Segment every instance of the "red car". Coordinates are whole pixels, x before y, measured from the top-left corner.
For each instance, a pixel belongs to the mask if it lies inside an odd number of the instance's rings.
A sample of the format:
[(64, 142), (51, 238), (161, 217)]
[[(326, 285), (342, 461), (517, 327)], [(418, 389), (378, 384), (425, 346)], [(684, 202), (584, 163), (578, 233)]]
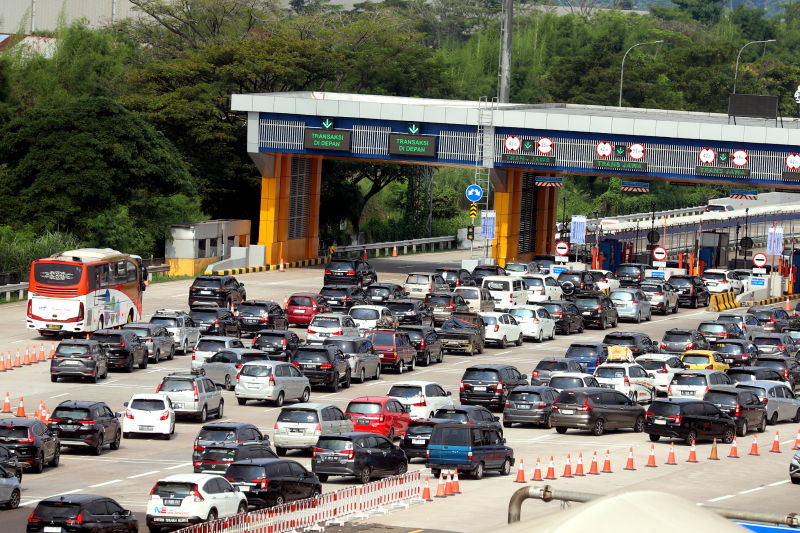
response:
[(304, 324), (308, 325), (315, 316), (320, 313), (329, 313), (333, 311), (330, 306), (322, 296), (316, 293), (295, 293), (289, 299), (286, 311), (286, 314), (289, 324)]
[(398, 330), (368, 330), (363, 335), (364, 337), (371, 340), (375, 349), (379, 351), (380, 355), (380, 361), (383, 368), (390, 368), (394, 369), (396, 373), (402, 373), (403, 368), (414, 371), (417, 352), (406, 331)]
[(396, 399), (384, 397), (360, 397), (351, 401), (346, 410), (345, 415), (353, 424), (355, 432), (379, 433), (391, 439), (404, 435), (411, 421), (411, 417), (404, 406)]

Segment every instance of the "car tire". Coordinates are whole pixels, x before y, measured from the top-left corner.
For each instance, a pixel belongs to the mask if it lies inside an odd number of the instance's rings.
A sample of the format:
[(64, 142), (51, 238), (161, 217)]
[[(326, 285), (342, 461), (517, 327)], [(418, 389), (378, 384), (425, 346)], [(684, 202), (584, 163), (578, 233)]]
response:
[(733, 428), (727, 428), (723, 436), (722, 441), (725, 444), (731, 444), (733, 441), (735, 436), (735, 432)]
[(697, 438), (697, 434), (696, 430), (690, 430), (684, 440), (684, 443), (689, 446), (696, 442)]
[(51, 382), (55, 383), (56, 382), (58, 381), (58, 376), (54, 375), (51, 375)]
[(371, 473), (370, 467), (369, 466), (365, 466), (359, 474), (358, 477), (358, 482), (363, 485), (368, 484), (370, 479)]
[(274, 400), (273, 405), (276, 407), (282, 407), (283, 405), (285, 396), (283, 391), (281, 391), (278, 395), (278, 397)]
[(592, 429), (592, 434), (596, 436), (600, 436), (603, 434), (604, 430), (604, 422), (602, 419), (598, 419), (595, 423)]
[(328, 387), (328, 388), (330, 392), (334, 393), (338, 392), (339, 388), (339, 377), (338, 373), (333, 376), (332, 382)]
[[(762, 433), (766, 431), (768, 422), (766, 413), (762, 417), (761, 423), (757, 429), (758, 433)], [(776, 416), (777, 418), (777, 413)]]
[(697, 309), (699, 305), (698, 298), (699, 297), (695, 297), (695, 298), (691, 303), (690, 308), (693, 309)]
[(676, 300), (676, 303), (672, 310), (673, 314), (677, 314), (679, 311), (679, 304)]
[(800, 409), (798, 409), (798, 410), (795, 415), (795, 416), (792, 421), (795, 423), (800, 423)]
[(641, 312), (638, 312), (635, 321), (637, 324), (641, 324), (642, 321)]
[(555, 428), (557, 433), (562, 434), (568, 433), (567, 432), (568, 428), (566, 427), (558, 426)]
[(19, 489), (14, 488), (11, 495), (6, 505), (6, 509), (14, 509), (18, 508), (20, 501), (20, 493)]
[(205, 423), (207, 419), (207, 407), (205, 406), (204, 405), (198, 417), (198, 421), (202, 423)]
[(143, 370), (147, 368), (148, 364), (148, 357), (146, 353), (144, 355), (141, 363), (139, 363), (139, 369)]
[(132, 373), (134, 368), (133, 356), (131, 353), (131, 358), (128, 365), (125, 367), (124, 372), (127, 373)]
[(287, 448), (280, 447), (276, 446), (275, 449), (277, 455), (281, 457), (285, 456), (287, 452)]
[(239, 405), (245, 405), (247, 401), (247, 399), (243, 398), (237, 398), (237, 401)]
[(523, 336), (521, 332), (516, 342), (515, 343), (516, 346), (522, 346), (523, 342)]
[(363, 366), (359, 372), (358, 382), (360, 383), (364, 383), (366, 381), (366, 377), (365, 368), (364, 370)]
[(744, 420), (742, 426), (739, 430), (739, 437), (744, 437), (748, 431), (748, 425), (747, 420)]
[(224, 415), (224, 401), (220, 399), (220, 403), (219, 406), (217, 410), (216, 417), (218, 419), (222, 419)]
[(504, 476), (508, 476), (511, 472), (511, 462), (509, 458), (506, 458), (500, 471), (500, 474)]
[(584, 333), (585, 329), (585, 324), (586, 323), (582, 322), (580, 328), (578, 329), (578, 333), (580, 334)]
[(154, 364), (158, 364), (160, 361), (160, 349), (157, 349), (154, 353), (153, 365)]
[(424, 360), (422, 364), (427, 367), (430, 366), (431, 362), (430, 353), (426, 351)]
[(483, 478), (484, 474), (484, 466), (483, 462), (479, 462), (472, 474), (475, 480), (479, 480)]
[(170, 361), (174, 359), (175, 351), (175, 349), (174, 344), (173, 344), (170, 349), (170, 351), (167, 357), (167, 360)]
[(98, 376), (96, 368), (95, 371), (89, 379), (89, 382), (93, 384), (96, 384), (98, 381)]
[(113, 450), (117, 450), (120, 448), (121, 436), (121, 431), (117, 429), (116, 437), (114, 441), (110, 444), (110, 449)]
[(403, 366), (404, 366), (402, 361), (398, 361), (398, 362), (395, 368), (395, 373), (398, 374), (402, 374), (403, 372)]
[(568, 324), (564, 331), (564, 335), (567, 336), (571, 335), (571, 324)]
[(39, 453), (39, 458), (38, 465), (32, 464), (32, 471), (37, 474), (41, 474), (44, 468), (45, 460), (44, 453), (43, 451)]
[(503, 423), (503, 427), (506, 428), (511, 428), (513, 424), (510, 422), (504, 420)]
[(652, 311), (651, 309), (648, 313), (647, 318), (646, 316), (646, 321), (651, 321), (652, 319)]
[(184, 340), (181, 351), (182, 354), (186, 355), (188, 351), (188, 340)]
[(395, 475), (399, 475), (398, 476), (406, 474), (408, 470), (408, 466), (407, 462), (403, 461), (398, 465), (398, 467)]
[(239, 504), (237, 511), (237, 515), (245, 514), (248, 510), (248, 506), (246, 502), (243, 502)]
[(48, 463), (49, 466), (54, 467), (58, 467), (58, 466), (60, 462), (60, 445), (56, 450), (56, 451), (53, 457)]
[(498, 347), (501, 349), (506, 349), (507, 345), (507, 340), (506, 336), (502, 336), (504, 337), (498, 342)]
[(379, 380), (381, 375), (381, 365), (382, 364), (378, 363), (375, 374), (372, 379), (375, 380)]
[(550, 338), (551, 341), (556, 340), (557, 333), (556, 331), (556, 327), (554, 326), (551, 333)]
[(350, 370), (349, 372), (349, 368), (346, 373), (346, 377), (344, 383), (342, 384), (343, 388), (347, 389), (350, 388), (351, 384), (351, 379), (352, 381)]
[(232, 385), (230, 375), (226, 374), (225, 378), (224, 385), (225, 390), (230, 391), (234, 390), (234, 386)]
[(388, 439), (393, 442), (395, 437), (395, 432), (394, 428), (390, 428), (390, 430), (387, 436)]
[(102, 435), (98, 435), (96, 446), (92, 449), (92, 454), (95, 456), (100, 456), (102, 453), (104, 444)]
[(649, 437), (652, 443), (653, 442), (657, 442), (660, 440), (660, 436), (658, 435), (650, 434)]
[(640, 433), (644, 431), (644, 426), (645, 424), (644, 417), (640, 416), (638, 417), (637, 417), (636, 421), (633, 427), (633, 431), (637, 433)]
[(619, 319), (618, 314), (615, 318), (613, 323), (612, 326), (613, 327), (615, 328), (618, 327)]
[(535, 339), (537, 343), (542, 343), (543, 341), (543, 333), (541, 327), (537, 338)]
[(305, 387), (303, 394), (300, 399), (299, 401), (302, 403), (307, 403), (310, 399), (310, 389), (306, 388)]
[(212, 522), (216, 520), (217, 518), (217, 513), (215, 509), (211, 509), (207, 517), (207, 522)]

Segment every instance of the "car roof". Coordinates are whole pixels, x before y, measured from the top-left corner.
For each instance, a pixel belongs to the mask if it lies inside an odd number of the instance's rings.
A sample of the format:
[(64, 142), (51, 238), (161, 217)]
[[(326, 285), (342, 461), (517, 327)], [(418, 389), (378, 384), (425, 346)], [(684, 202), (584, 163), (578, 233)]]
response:
[(219, 341), (224, 341), (241, 340), (236, 337), (216, 336), (201, 336), (198, 342), (206, 340)]
[(257, 458), (255, 459), (246, 459), (238, 461), (231, 463), (231, 465), (250, 465), (267, 466), (273, 464), (286, 463), (284, 462), (300, 464), (299, 462), (293, 459), (287, 458)]
[(621, 337), (640, 336), (644, 335), (644, 333), (638, 332), (626, 332), (623, 331), (619, 332), (613, 332), (606, 335), (606, 337)]
[(693, 374), (696, 375), (698, 374), (707, 375), (714, 373), (723, 373), (722, 371), (710, 369), (690, 369), (688, 370), (683, 370), (675, 373), (691, 375)]
[(704, 320), (699, 323), (698, 326), (705, 324), (718, 324), (722, 325), (725, 324), (729, 324), (729, 323), (716, 320)]
[(94, 345), (98, 344), (98, 341), (94, 340), (77, 339), (73, 339), (67, 340), (66, 339), (59, 342), (59, 346), (62, 344), (66, 344), (89, 345)]
[(314, 318), (335, 318), (340, 319), (349, 315), (342, 313), (320, 313), (316, 315), (315, 314)]
[(674, 328), (669, 330), (668, 330), (664, 333), (678, 333), (680, 334), (685, 333), (683, 334), (699, 333), (698, 330), (694, 329), (680, 328)]
[(594, 342), (574, 342), (567, 348), (575, 346), (589, 347), (599, 347), (608, 346), (608, 345), (604, 343)]
[(110, 496), (103, 496), (87, 494), (66, 494), (64, 495), (59, 495), (53, 496), (40, 500), (40, 502), (52, 503), (53, 502), (59, 502), (75, 504), (83, 504), (97, 500), (111, 500)]
[(388, 401), (394, 399), (386, 397), (378, 396), (361, 396), (363, 397), (358, 397), (351, 400), (350, 399), (350, 403), (356, 402), (365, 403), (377, 403), (384, 404)]
[(409, 276), (416, 275), (421, 276), (425, 275), (426, 276), (431, 276), (436, 274), (437, 273), (428, 272), (424, 272), (419, 271), (415, 272), (412, 272), (406, 275)]
[(331, 407), (338, 407), (333, 404), (328, 403), (310, 402), (306, 402), (304, 403), (300, 403), (283, 407), (282, 410), (313, 410), (317, 411), (323, 409)]
[(429, 385), (440, 385), (436, 382), (431, 381), (415, 380), (405, 380), (392, 383), (392, 386), (401, 385), (426, 386)]
[(477, 313), (481, 316), (492, 317), (499, 317), (503, 315), (508, 314), (507, 312), (492, 311), (490, 312), (483, 312)]
[(655, 400), (653, 402), (670, 403), (682, 404), (697, 403), (710, 403), (703, 400), (696, 398), (689, 398), (671, 397), (663, 398)]
[[(385, 283), (381, 284), (377, 283), (373, 283), (368, 286), (367, 289), (374, 288), (386, 288), (399, 287), (399, 285), (398, 284), (390, 283)], [(455, 270), (457, 269), (452, 269)]]
[(739, 389), (735, 386), (731, 385), (714, 385), (709, 388), (709, 391), (713, 391), (733, 393), (738, 393), (742, 391)]
[(692, 355), (704, 355), (709, 356), (714, 354), (715, 353), (719, 353), (715, 350), (696, 350), (692, 349), (694, 350), (688, 350), (683, 353), (682, 356), (687, 354)]
[(5, 419), (0, 419), (0, 426), (7, 426), (31, 427), (35, 424), (41, 421), (34, 419), (23, 419), (7, 418)]
[(401, 325), (398, 329), (409, 331), (419, 331), (435, 329), (433, 327), (429, 326), (406, 325), (405, 325)]
[(159, 324), (152, 324), (148, 322), (137, 322), (133, 323), (124, 324), (123, 329), (136, 327), (139, 328), (143, 328), (145, 327), (155, 329), (153, 328), (159, 327), (163, 327), (163, 325)]
[(663, 354), (660, 353), (656, 354), (648, 354), (637, 356), (634, 361), (644, 360), (642, 361), (650, 360), (665, 361), (671, 358), (680, 358), (675, 354)]
[(298, 292), (290, 295), (290, 299), (292, 297), (298, 296), (307, 297), (315, 297), (319, 295), (317, 293), (307, 292)]
[(714, 342), (721, 344), (749, 344), (750, 342), (749, 340), (741, 339), (722, 339)]
[(566, 388), (561, 392), (579, 393), (577, 394), (583, 393), (587, 394), (603, 392), (615, 392), (611, 389), (596, 387), (572, 387), (570, 388)]
[(775, 370), (768, 367), (746, 366), (739, 367), (730, 368), (729, 372), (738, 372), (742, 371), (747, 372), (755, 372), (765, 370)]
[(229, 428), (252, 428), (256, 427), (254, 424), (241, 422), (216, 422), (203, 425), (201, 429), (213, 429), (218, 428), (222, 429)]
[(542, 357), (542, 358), (539, 362), (559, 361), (563, 361), (572, 360), (572, 359), (565, 356), (552, 356), (550, 357)]
[(578, 372), (564, 372), (558, 371), (551, 374), (551, 379), (555, 377), (593, 377), (593, 375), (588, 373)]
[(497, 370), (507, 368), (513, 367), (513, 365), (505, 364), (479, 364), (473, 365), (466, 369), (493, 369)]
[(262, 353), (266, 358), (269, 354), (262, 352), (256, 348), (225, 348), (224, 351), (230, 353), (240, 354), (247, 353)]
[(772, 387), (778, 385), (783, 385), (790, 388), (786, 383), (782, 382), (766, 380), (756, 380), (742, 383), (740, 384), (744, 385), (755, 385), (761, 387), (767, 388), (768, 387)]
[(453, 404), (449, 405), (445, 405), (436, 410), (455, 410), (472, 411), (480, 408), (487, 409), (483, 406), (467, 405), (456, 405)]
[(364, 432), (341, 432), (343, 433), (338, 433), (322, 435), (321, 434), (320, 439), (326, 438), (330, 439), (341, 438), (350, 439), (354, 439), (366, 436), (377, 436), (384, 437), (386, 436), (378, 433)]
[(388, 309), (383, 305), (378, 305), (367, 304), (363, 305), (359, 305), (353, 306), (349, 309), (351, 310), (356, 309), (366, 309), (377, 310)]
[(189, 314), (190, 316), (194, 313), (201, 313), (214, 312), (218, 314), (225, 312), (230, 312), (230, 309), (223, 307), (219, 308), (215, 307), (209, 307), (207, 308), (197, 308), (190, 310)]
[(70, 407), (83, 408), (90, 407), (98, 405), (106, 405), (105, 402), (99, 401), (77, 400), (65, 400), (59, 403), (57, 407)]
[(278, 336), (285, 336), (292, 332), (288, 330), (278, 330), (268, 329), (270, 330), (264, 329), (266, 330), (260, 330), (255, 334), (259, 336), (265, 335)]
[(217, 474), (189, 473), (183, 473), (181, 474), (174, 474), (158, 480), (159, 482), (163, 481), (176, 482), (199, 483), (206, 480), (219, 477), (220, 476)]
[[(400, 303), (415, 304), (419, 302), (419, 300), (407, 298), (405, 299), (398, 299), (387, 303), (387, 307), (389, 304), (396, 303)], [(470, 288), (475, 288), (473, 287), (467, 287)]]
[(754, 340), (760, 338), (780, 338), (784, 335), (786, 334), (783, 333), (765, 333), (757, 335), (754, 339)]
[(532, 385), (526, 386), (519, 386), (514, 388), (511, 392), (540, 392), (548, 389), (552, 389), (552, 387), (540, 385), (536, 386)]
[(349, 341), (353, 342), (358, 341), (366, 341), (370, 340), (363, 337), (357, 336), (336, 336), (336, 338), (329, 337), (324, 340), (327, 341)]
[(139, 399), (159, 399), (163, 400), (170, 397), (164, 393), (158, 392), (160, 393), (136, 393), (131, 396), (130, 400)]

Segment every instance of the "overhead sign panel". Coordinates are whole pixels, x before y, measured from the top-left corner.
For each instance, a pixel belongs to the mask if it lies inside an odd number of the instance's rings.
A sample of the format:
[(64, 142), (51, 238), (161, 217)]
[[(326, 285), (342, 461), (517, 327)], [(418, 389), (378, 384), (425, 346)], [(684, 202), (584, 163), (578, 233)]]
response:
[(637, 172), (647, 172), (647, 162), (612, 160), (602, 159), (600, 160), (594, 160), (594, 168), (604, 170), (615, 170)]
[(709, 176), (740, 177), (750, 177), (750, 170), (745, 168), (731, 167), (717, 167), (695, 166), (695, 174), (699, 176)]
[(756, 190), (735, 189), (731, 189), (730, 194), (731, 199), (742, 199), (757, 200), (758, 195), (758, 191)]
[(626, 192), (632, 192), (649, 193), (649, 183), (643, 182), (633, 182), (623, 181), (621, 187), (621, 191)]
[(505, 162), (523, 164), (540, 164), (551, 165), (555, 164), (556, 160), (555, 156), (540, 155), (520, 153), (504, 153), (502, 156), (502, 161)]
[(536, 176), (535, 179), (535, 186), (558, 187), (563, 187), (563, 177), (552, 177)]
[(351, 131), (335, 130), (313, 129), (306, 128), (304, 134), (304, 148), (309, 149), (315, 149), (339, 151), (345, 151), (349, 152), (351, 148)]
[(389, 154), (396, 155), (413, 155), (427, 157), (436, 157), (436, 136), (426, 136), (397, 134), (389, 133)]

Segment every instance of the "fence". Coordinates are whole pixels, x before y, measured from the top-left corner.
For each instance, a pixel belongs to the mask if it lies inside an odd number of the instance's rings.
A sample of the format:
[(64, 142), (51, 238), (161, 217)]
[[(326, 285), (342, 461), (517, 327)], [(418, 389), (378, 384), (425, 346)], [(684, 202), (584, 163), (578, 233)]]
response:
[(385, 256), (391, 255), (396, 246), (399, 253), (402, 246), (402, 253), (407, 254), (410, 245), (414, 254), (417, 250), (417, 246), (421, 246), (423, 252), (428, 244), (431, 251), (435, 250), (436, 244), (440, 244), (440, 249), (444, 250), (445, 242), (449, 250), (452, 243), (456, 242), (455, 236), (447, 236), (427, 238), (390, 242), (354, 245), (342, 246), (336, 246), (335, 255), (345, 255), (349, 257), (354, 251), (357, 255), (367, 250), (368, 256), (370, 251), (375, 251), (374, 257), (381, 257), (380, 250), (383, 249)]
[(407, 507), (413, 503), (422, 503), (421, 494), (421, 473), (417, 471), (387, 478), (359, 486), (354, 486), (313, 498), (288, 503), (273, 508), (260, 510), (183, 528), (177, 533), (284, 533), (314, 529), (320, 529), (330, 523), (342, 524), (351, 519), (366, 518), (375, 514), (383, 514), (394, 508)]

